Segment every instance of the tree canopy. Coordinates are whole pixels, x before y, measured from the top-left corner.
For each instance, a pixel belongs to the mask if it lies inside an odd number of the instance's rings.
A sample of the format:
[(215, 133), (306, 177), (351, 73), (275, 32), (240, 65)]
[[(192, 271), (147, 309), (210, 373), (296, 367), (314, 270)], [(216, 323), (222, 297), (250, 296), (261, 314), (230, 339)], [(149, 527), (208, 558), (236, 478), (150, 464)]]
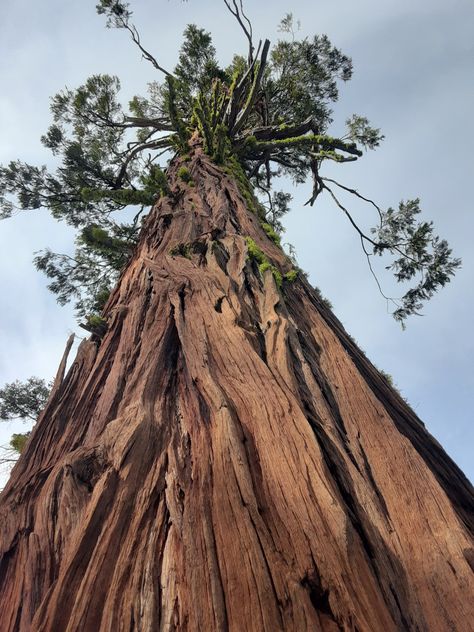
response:
[[(35, 422), (39, 414), (45, 406), (50, 392), (50, 386), (42, 379), (32, 376), (24, 382), (17, 381), (5, 384), (0, 390), (0, 421), (10, 421)], [(13, 433), (8, 446), (0, 446), (0, 465), (14, 463), (26, 444), (30, 435), (29, 431), (22, 433)]]
[[(175, 68), (171, 72), (162, 66), (158, 57), (149, 52), (141, 41), (129, 4), (120, 0), (101, 0), (97, 7), (109, 27), (124, 30), (160, 77), (149, 84), (146, 95), (137, 95), (125, 106), (121, 103), (119, 77), (98, 74), (88, 78), (78, 89), (64, 89), (51, 99), (52, 124), (40, 140), (60, 161), (55, 172), (17, 160), (0, 168), (0, 217), (7, 218), (15, 211), (47, 207), (54, 217), (77, 228), (76, 251), (73, 256), (46, 250), (36, 255), (34, 264), (50, 278), (49, 286), (61, 304), (74, 300), (79, 317), (99, 313), (135, 246), (146, 211), (161, 196), (169, 194), (165, 172), (168, 161), (189, 151), (189, 139), (199, 136), (207, 153), (240, 181), (248, 196), (249, 204), (274, 231), (282, 231), (281, 217), (289, 210), (291, 194), (277, 189), (282, 176), (300, 185), (312, 179), (311, 206), (323, 193), (331, 198), (355, 229), (373, 275), (373, 257), (386, 256), (385, 265), (406, 290), (400, 300), (390, 299), (394, 304), (393, 316), (403, 324), (408, 315), (419, 313), (425, 301), (448, 282), (460, 265), (445, 240), (438, 237), (431, 222), (420, 218), (419, 199), (403, 201), (395, 208), (383, 209), (367, 197), (340, 182), (324, 176), (324, 165), (329, 161), (341, 164), (361, 159), (365, 149), (376, 149), (384, 138), (380, 130), (372, 126), (366, 117), (355, 114), (346, 121), (346, 134), (342, 137), (331, 136), (332, 107), (339, 97), (339, 88), (352, 77), (352, 60), (332, 44), (326, 35), (298, 38), (298, 25), (291, 14), (286, 15), (279, 26), (280, 38), (272, 47), (269, 41), (254, 42), (252, 27), (240, 0), (224, 0), (225, 7), (231, 12), (247, 40), (247, 54), (236, 54), (229, 66), (221, 66), (209, 33), (195, 25), (187, 25)], [(377, 224), (367, 234), (338, 195), (343, 190), (373, 207)]]
[(20, 420), (24, 422), (29, 421), (36, 421), (39, 414), (44, 407), (48, 398), (50, 390), (50, 386), (42, 379), (35, 377), (30, 377), (24, 382), (17, 381), (6, 384), (0, 390), (0, 421)]

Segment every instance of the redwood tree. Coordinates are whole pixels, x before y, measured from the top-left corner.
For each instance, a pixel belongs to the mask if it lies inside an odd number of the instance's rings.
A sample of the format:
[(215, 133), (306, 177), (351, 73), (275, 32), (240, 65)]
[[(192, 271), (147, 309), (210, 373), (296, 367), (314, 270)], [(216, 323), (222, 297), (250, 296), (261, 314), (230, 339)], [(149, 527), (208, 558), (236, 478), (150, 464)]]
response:
[[(362, 115), (350, 118), (346, 139), (329, 136), (330, 102), (337, 99), (337, 81), (350, 79), (351, 62), (323, 36), (309, 40), (283, 39), (271, 49), (268, 40), (257, 45), (240, 2), (224, 0), (248, 40), (247, 57), (236, 56), (230, 68), (219, 67), (209, 34), (189, 25), (175, 71), (168, 72), (142, 43), (127, 4), (114, 0), (102, 0), (98, 8), (112, 26), (127, 30), (144, 56), (166, 80), (151, 85), (148, 97), (135, 97), (124, 115), (117, 97), (118, 79), (95, 75), (76, 91), (66, 90), (52, 100), (54, 122), (42, 141), (63, 159), (56, 174), (16, 161), (0, 170), (3, 213), (42, 206), (79, 229), (75, 257), (45, 253), (37, 258), (60, 302), (75, 299), (82, 325), (91, 332), (66, 375), (66, 353), (45, 407), (0, 499), (0, 602), (4, 630), (72, 631), (161, 630), (468, 630), (473, 616), (473, 488), (412, 411), (351, 340), (324, 301), (280, 245), (280, 216), (287, 210), (288, 194), (273, 190), (277, 177), (289, 174), (297, 183), (313, 177), (312, 205), (322, 193), (331, 196), (358, 232), (367, 258), (387, 254), (398, 281), (414, 283), (395, 307), (394, 315), (401, 322), (450, 279), (459, 263), (428, 221), (417, 221), (418, 199), (384, 211), (367, 198), (377, 214), (378, 225), (367, 235), (339, 198), (336, 190), (362, 195), (322, 175), (325, 160), (341, 163), (361, 157), (360, 144), (374, 149), (383, 137)], [(116, 221), (117, 211), (133, 205), (138, 209), (131, 222)], [(286, 16), (281, 31), (292, 32), (292, 17)], [(156, 162), (166, 150), (164, 171)]]

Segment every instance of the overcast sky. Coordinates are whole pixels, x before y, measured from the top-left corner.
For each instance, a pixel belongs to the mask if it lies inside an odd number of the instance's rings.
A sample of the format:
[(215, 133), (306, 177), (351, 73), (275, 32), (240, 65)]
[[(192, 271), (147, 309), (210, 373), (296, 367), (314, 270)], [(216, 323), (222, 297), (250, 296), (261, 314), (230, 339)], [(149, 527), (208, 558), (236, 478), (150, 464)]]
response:
[[(469, 477), (473, 480), (474, 295), (473, 214), (472, 201), (474, 126), (474, 6), (471, 0), (383, 0), (276, 0), (271, 3), (246, 1), (256, 35), (276, 40), (278, 20), (289, 10), (302, 21), (301, 35), (324, 33), (353, 60), (355, 72), (351, 82), (342, 86), (340, 100), (335, 109), (333, 135), (342, 134), (344, 119), (352, 113), (364, 114), (387, 135), (383, 146), (355, 164), (341, 165), (326, 172), (388, 207), (401, 200), (420, 196), (422, 208), (464, 263), (453, 282), (429, 303), (422, 318), (411, 318), (404, 333), (391, 317), (368, 270), (355, 232), (329, 200), (322, 199), (312, 208), (302, 206), (310, 194), (310, 184), (291, 191), (294, 196), (284, 241), (294, 244), (300, 265), (334, 305), (334, 311), (372, 361), (392, 375), (400, 390), (430, 430)], [(145, 93), (146, 83), (157, 78), (152, 67), (141, 59), (124, 33), (104, 29), (104, 20), (95, 14), (96, 0), (3, 0), (0, 13), (0, 164), (16, 158), (35, 164), (51, 164), (51, 157), (38, 140), (50, 124), (49, 98), (65, 86), (75, 88), (93, 73), (118, 74), (122, 82), (124, 103), (134, 94)], [(50, 379), (55, 373), (69, 332), (80, 334), (71, 309), (58, 306), (46, 287), (45, 278), (32, 267), (32, 253), (46, 247), (62, 253), (72, 248), (72, 230), (50, 219), (44, 210), (27, 212), (0, 223), (0, 384), (34, 375)], [(245, 42), (220, 0), (190, 0), (185, 5), (175, 0), (135, 0), (135, 21), (146, 45), (168, 69), (174, 66), (184, 26), (191, 21), (211, 31), (221, 60), (228, 63), (234, 52), (245, 52)], [(0, 426), (0, 444), (25, 427), (10, 423)], [(361, 221), (375, 221), (369, 208), (353, 207)]]

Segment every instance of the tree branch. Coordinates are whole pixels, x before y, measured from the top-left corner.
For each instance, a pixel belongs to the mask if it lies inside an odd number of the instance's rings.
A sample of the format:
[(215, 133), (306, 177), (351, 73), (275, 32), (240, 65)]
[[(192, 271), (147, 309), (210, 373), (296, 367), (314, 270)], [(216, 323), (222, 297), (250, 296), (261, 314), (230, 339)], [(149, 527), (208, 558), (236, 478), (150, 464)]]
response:
[[(236, 0), (232, 0), (233, 9), (228, 0), (223, 0), (230, 13), (235, 17), (242, 29), (249, 43), (248, 62), (251, 67), (253, 60), (253, 55), (254, 51), (253, 38), (252, 24), (248, 18), (245, 14), (243, 8), (243, 0), (239, 0), (239, 4), (237, 4)], [(244, 23), (244, 20), (247, 24), (247, 27)]]
[(377, 211), (379, 215), (380, 221), (380, 225), (382, 225), (382, 212), (380, 207), (372, 200), (361, 195), (357, 190), (347, 187), (332, 179), (328, 178), (322, 178), (323, 181), (330, 182), (334, 184), (344, 190), (367, 202), (373, 206)]
[(122, 125), (125, 128), (141, 128), (152, 127), (159, 131), (174, 131), (174, 127), (166, 119), (160, 118), (149, 119), (145, 117), (139, 117), (125, 116), (123, 120), (127, 122)]
[(246, 137), (253, 136), (259, 141), (280, 140), (304, 135), (310, 132), (316, 135), (319, 133), (313, 117), (310, 117), (301, 123), (293, 125), (281, 126), (266, 126), (253, 129), (246, 133)]
[(125, 177), (128, 166), (135, 156), (141, 152), (146, 149), (152, 149), (165, 148), (171, 147), (172, 143), (168, 136), (164, 138), (160, 139), (141, 144), (137, 146), (132, 150), (130, 152), (122, 166), (114, 184), (114, 189), (119, 189)]
[(266, 66), (267, 58), (270, 46), (270, 42), (267, 38), (264, 43), (260, 59), (259, 67), (256, 75), (245, 106), (238, 116), (235, 124), (231, 132), (235, 134), (238, 133), (245, 123), (255, 103)]

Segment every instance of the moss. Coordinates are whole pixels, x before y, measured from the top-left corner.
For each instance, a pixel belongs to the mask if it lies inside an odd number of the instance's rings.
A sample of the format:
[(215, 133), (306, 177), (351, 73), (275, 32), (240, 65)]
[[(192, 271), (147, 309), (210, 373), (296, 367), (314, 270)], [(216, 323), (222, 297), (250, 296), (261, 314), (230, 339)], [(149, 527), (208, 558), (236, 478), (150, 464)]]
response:
[(281, 244), (281, 239), (280, 237), (272, 227), (271, 225), (265, 222), (262, 222), (261, 225), (267, 235), (276, 245), (280, 246)]
[(283, 280), (283, 276), (276, 266), (272, 265), (262, 250), (260, 249), (252, 238), (246, 237), (245, 239), (247, 244), (248, 258), (257, 262), (260, 274), (263, 276), (265, 272), (270, 269), (275, 280), (277, 287), (281, 288)]
[(289, 283), (293, 283), (296, 279), (298, 276), (298, 270), (296, 269), (292, 269), (284, 275), (285, 281), (286, 279)]
[(217, 125), (215, 135), (216, 139), (215, 146), (213, 154), (213, 160), (218, 164), (223, 164), (226, 158), (229, 153), (230, 147), (230, 142), (228, 136), (228, 130), (226, 126), (222, 124)]
[(104, 287), (97, 292), (94, 297), (94, 310), (101, 311), (104, 307), (110, 295), (110, 291), (108, 287)]
[(251, 151), (256, 149), (258, 145), (258, 141), (254, 135), (250, 135), (245, 139), (244, 144), (244, 148)]
[(174, 257), (179, 256), (186, 257), (184, 258), (191, 259), (191, 248), (190, 244), (183, 243), (179, 243), (171, 249), (170, 248), (169, 254)]
[(92, 327), (100, 327), (106, 325), (106, 322), (104, 318), (99, 315), (95, 314), (92, 314), (88, 315), (87, 320), (88, 324)]
[(177, 174), (180, 179), (184, 182), (186, 183), (190, 183), (192, 182), (192, 178), (191, 174), (189, 170), (186, 166), (182, 165), (178, 170)]
[(275, 266), (271, 266), (271, 270), (275, 281), (278, 288), (280, 289), (282, 286), (283, 278), (281, 273)]
[(383, 379), (393, 388), (394, 388), (394, 381), (392, 375), (384, 371), (385, 370), (378, 369)]
[(317, 295), (319, 299), (328, 309), (332, 310), (333, 306), (329, 299), (325, 298), (322, 293), (320, 289), (316, 286), (315, 285), (314, 290)]
[(247, 246), (248, 255), (249, 259), (256, 260), (260, 265), (267, 262), (267, 258), (261, 249), (257, 245), (255, 241), (250, 237), (245, 237), (245, 239)]
[(224, 172), (234, 178), (240, 193), (245, 201), (248, 209), (257, 215), (261, 220), (265, 220), (265, 211), (254, 195), (252, 185), (247, 177), (243, 168), (236, 156), (231, 153), (226, 159), (224, 166), (222, 168)]
[(86, 318), (86, 324), (84, 328), (97, 336), (102, 337), (106, 333), (107, 329), (107, 323), (105, 319), (101, 316), (97, 314), (88, 314)]
[(317, 145), (324, 151), (332, 151), (337, 149), (351, 153), (361, 157), (363, 152), (358, 149), (356, 144), (352, 142), (348, 143), (336, 138), (327, 135), (311, 134), (306, 134), (282, 139), (276, 139), (269, 141), (251, 141), (251, 145), (244, 144), (241, 152), (245, 155), (250, 149), (250, 153), (254, 150), (263, 151), (280, 147), (291, 147), (297, 145), (314, 147), (312, 146)]

